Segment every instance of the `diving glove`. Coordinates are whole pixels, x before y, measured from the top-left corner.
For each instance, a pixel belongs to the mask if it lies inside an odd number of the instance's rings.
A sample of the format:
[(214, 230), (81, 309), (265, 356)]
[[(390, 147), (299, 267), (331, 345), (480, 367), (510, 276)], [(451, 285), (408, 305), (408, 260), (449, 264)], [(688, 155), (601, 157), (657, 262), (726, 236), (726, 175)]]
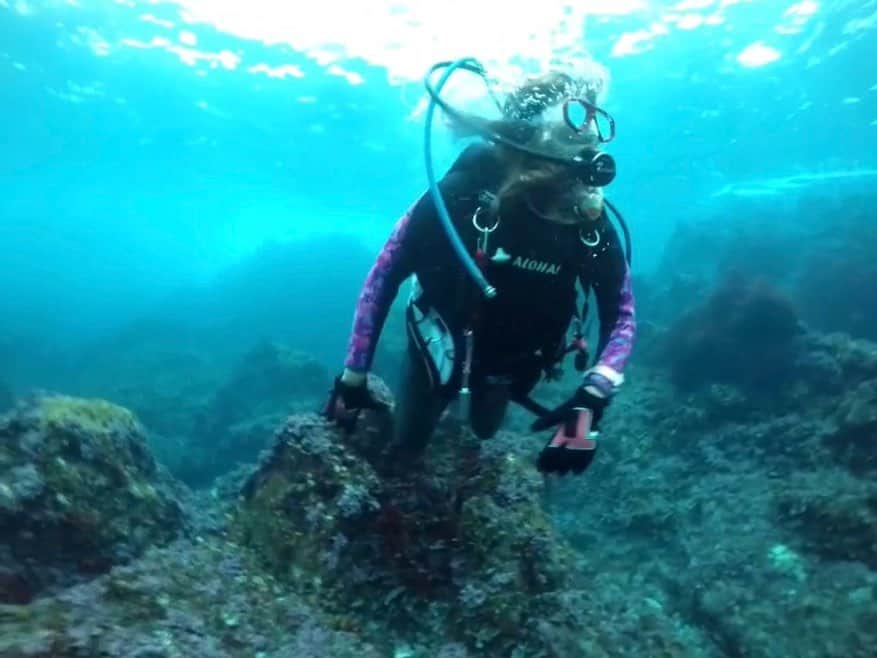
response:
[(611, 398), (600, 382), (591, 381), (592, 377), (588, 377), (571, 398), (534, 422), (530, 428), (534, 431), (540, 431), (559, 425), (558, 429), (540, 453), (537, 464), (540, 471), (544, 473), (557, 473), (562, 475), (571, 472), (578, 474), (583, 472), (594, 459), (597, 444), (590, 434), (595, 431)]
[(342, 376), (338, 375), (335, 379), (327, 401), (322, 412), (323, 416), (332, 421), (349, 433), (354, 432), (359, 415), (362, 410), (384, 410), (388, 408), (387, 404), (376, 399), (369, 390), (366, 380), (356, 384), (349, 384), (342, 381)]

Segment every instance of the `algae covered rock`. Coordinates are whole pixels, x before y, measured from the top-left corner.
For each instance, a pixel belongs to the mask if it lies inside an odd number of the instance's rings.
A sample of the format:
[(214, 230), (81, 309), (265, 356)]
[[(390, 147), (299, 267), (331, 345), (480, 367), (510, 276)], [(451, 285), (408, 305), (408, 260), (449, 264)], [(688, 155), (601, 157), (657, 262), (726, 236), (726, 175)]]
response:
[(348, 631), (338, 628), (332, 619), (256, 567), (240, 549), (216, 536), (205, 536), (194, 542), (184, 537), (165, 546), (151, 548), (135, 561), (114, 567), (107, 573), (25, 606), (0, 606), (0, 657), (25, 656), (32, 658), (149, 658), (325, 658), (384, 658)]
[[(813, 334), (808, 335), (808, 370), (804, 370), (806, 386), (794, 400), (798, 408), (807, 410), (810, 415), (819, 417), (828, 430), (820, 433), (822, 442), (833, 458), (854, 474), (865, 476), (877, 470), (877, 344), (838, 333), (825, 335)], [(807, 436), (806, 432), (800, 432), (798, 436)]]
[(827, 443), (835, 455), (852, 472), (864, 475), (877, 469), (877, 378), (860, 384), (846, 393), (837, 406), (836, 418), (837, 432)]
[(86, 575), (103, 572), (114, 564), (124, 562), (141, 553), (148, 545), (169, 541), (179, 530), (183, 519), (181, 508), (157, 469), (138, 422), (129, 411), (101, 400), (88, 400), (48, 394), (21, 403), (15, 410), (0, 418), (0, 601), (27, 601), (46, 587)]
[(790, 479), (785, 489), (777, 496), (776, 507), (780, 523), (793, 531), (804, 549), (824, 559), (863, 563), (877, 570), (877, 486), (872, 481), (857, 478), (839, 469), (830, 471), (798, 474)]
[(253, 550), (272, 573), (346, 617), (349, 623), (389, 651), (397, 638), (446, 638), (482, 656), (554, 656), (545, 646), (546, 625), (554, 637), (576, 645), (585, 604), (572, 605), (572, 556), (564, 543), (557, 538), (540, 502), (544, 483), (532, 463), (505, 449), (480, 450), (469, 435), (445, 423), (432, 441), (422, 470), (405, 468), (387, 444), (391, 423), (387, 413), (363, 412), (357, 431), (349, 436), (314, 414), (292, 416), (277, 434), (275, 446), (245, 487), (232, 529), (236, 539)]
[[(877, 640), (875, 609), (877, 578), (860, 564), (837, 562), (809, 564), (780, 544), (769, 547), (769, 554), (778, 553), (779, 563), (759, 570), (745, 581), (723, 578), (696, 583), (686, 593), (690, 606), (679, 605), (680, 610), (706, 632), (721, 656), (745, 656), (755, 658), (793, 657), (800, 658), (842, 658), (871, 656)], [(675, 655), (703, 655), (683, 651)]]
[(877, 430), (877, 380), (871, 380), (861, 384), (847, 395), (838, 409), (841, 427), (851, 431), (870, 431), (874, 436), (874, 431)]

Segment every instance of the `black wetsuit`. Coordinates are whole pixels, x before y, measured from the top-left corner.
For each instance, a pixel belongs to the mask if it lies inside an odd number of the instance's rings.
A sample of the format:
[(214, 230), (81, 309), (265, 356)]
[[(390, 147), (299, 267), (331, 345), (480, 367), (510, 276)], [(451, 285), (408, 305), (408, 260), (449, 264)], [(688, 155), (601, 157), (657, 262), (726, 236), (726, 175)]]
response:
[[(506, 172), (493, 147), (478, 146), (467, 148), (439, 184), (453, 222), (470, 253), (474, 253), (479, 234), (471, 219), (481, 207), (478, 224), (497, 227), (488, 237), (484, 276), (498, 290), (495, 299), (484, 299), (466, 274), (440, 222), (431, 196), (425, 193), (399, 223), (372, 270), (361, 294), (346, 366), (354, 370), (367, 371), (388, 310), (402, 282), (413, 273), (423, 293), (414, 301), (421, 309), (434, 308), (449, 327), (454, 338), (457, 365), (450, 383), (440, 388), (432, 384), (416, 341), (411, 343), (400, 390), (397, 420), (398, 440), (420, 448), (425, 445), (440, 414), (460, 386), (464, 350), (464, 330), (472, 327), (474, 338), (472, 380), (472, 427), (479, 436), (491, 436), (500, 424), (511, 392), (526, 393), (537, 383), (544, 368), (551, 364), (563, 347), (567, 330), (576, 311), (577, 283), (595, 290), (601, 330), (597, 353), (607, 366), (620, 373), (630, 351), (634, 333), (633, 306), (628, 269), (618, 237), (605, 214), (584, 232), (581, 226), (557, 224), (536, 216), (527, 206), (503, 208), (498, 218), (489, 213), (489, 196), (496, 192)], [(582, 239), (593, 242), (599, 237), (597, 246), (588, 246)]]

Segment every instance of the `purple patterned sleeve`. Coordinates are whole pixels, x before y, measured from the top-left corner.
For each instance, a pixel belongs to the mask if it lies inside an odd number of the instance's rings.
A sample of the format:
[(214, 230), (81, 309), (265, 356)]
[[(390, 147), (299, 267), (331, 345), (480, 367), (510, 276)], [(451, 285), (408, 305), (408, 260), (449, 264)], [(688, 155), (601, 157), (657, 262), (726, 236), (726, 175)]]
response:
[(401, 284), (412, 272), (405, 253), (405, 241), (413, 211), (413, 206), (398, 222), (377, 258), (366, 279), (360, 293), (355, 311), (352, 330), (345, 361), (345, 367), (360, 372), (366, 372), (371, 366), (379, 337), (388, 313)]
[(632, 288), (629, 268), (625, 268), (622, 284), (617, 299), (618, 306), (614, 325), (611, 330), (607, 342), (598, 359), (598, 366), (608, 367), (621, 375), (632, 350), (636, 331), (635, 312), (635, 303)]

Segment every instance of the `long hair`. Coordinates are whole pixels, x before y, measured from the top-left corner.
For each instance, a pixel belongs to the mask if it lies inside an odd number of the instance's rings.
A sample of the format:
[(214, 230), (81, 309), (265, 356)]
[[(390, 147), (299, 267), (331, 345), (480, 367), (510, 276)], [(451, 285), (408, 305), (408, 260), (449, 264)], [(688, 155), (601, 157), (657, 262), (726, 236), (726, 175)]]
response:
[[(503, 108), (504, 118), (493, 127), (500, 134), (509, 129), (509, 123), (518, 124), (525, 122), (531, 127), (525, 139), (516, 140), (535, 151), (550, 151), (556, 153), (566, 153), (571, 156), (579, 151), (584, 144), (579, 143), (570, 149), (566, 141), (571, 134), (563, 125), (551, 127), (539, 124), (539, 120), (549, 108), (557, 106), (561, 101), (575, 93), (576, 84), (572, 77), (564, 73), (552, 71), (544, 75), (528, 80), (509, 95)], [(505, 159), (509, 166), (495, 197), (494, 211), (498, 212), (501, 206), (521, 203), (526, 198), (537, 194), (549, 199), (561, 191), (566, 168), (561, 164), (527, 156), (506, 148)], [(518, 128), (519, 137), (522, 131)]]

